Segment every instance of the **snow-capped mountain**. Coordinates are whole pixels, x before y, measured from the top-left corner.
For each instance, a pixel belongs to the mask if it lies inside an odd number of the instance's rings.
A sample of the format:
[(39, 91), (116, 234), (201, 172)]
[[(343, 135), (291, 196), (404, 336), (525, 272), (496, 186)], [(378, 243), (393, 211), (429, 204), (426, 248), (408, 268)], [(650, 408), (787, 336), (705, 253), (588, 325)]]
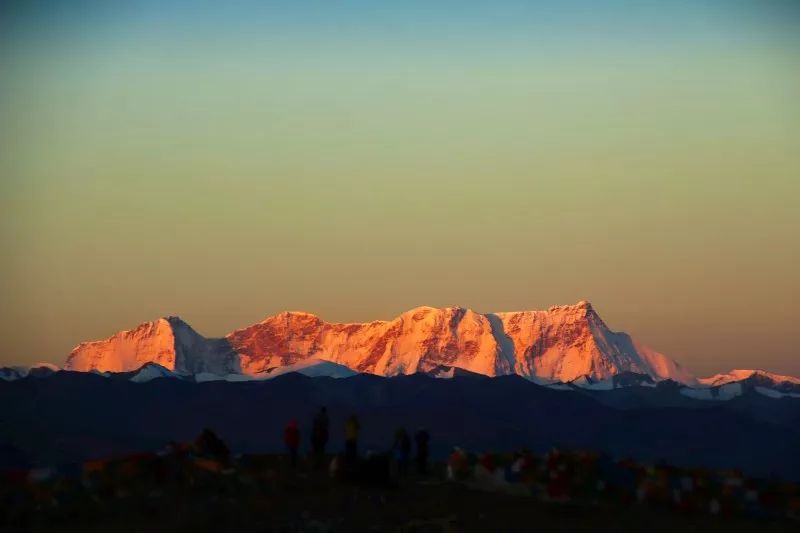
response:
[(137, 370), (133, 372), (133, 375), (128, 378), (131, 381), (141, 383), (150, 381), (161, 378), (182, 378), (183, 376), (164, 367), (156, 363), (147, 363)]
[(584, 376), (597, 380), (603, 380), (622, 373), (646, 374), (657, 380), (670, 379), (683, 383), (694, 383), (694, 377), (677, 363), (666, 356), (636, 342), (627, 333), (611, 331), (589, 303), (583, 300), (576, 305), (552, 307), (546, 311), (530, 311), (511, 313), (498, 313), (506, 337), (512, 341), (516, 373), (525, 376), (533, 376), (554, 381), (568, 382)]
[(388, 376), (430, 371), (442, 367), (454, 367), (489, 376), (516, 374), (549, 382), (568, 382), (586, 376), (594, 380), (605, 380), (622, 373), (645, 374), (656, 380), (670, 379), (687, 384), (694, 383), (694, 378), (678, 364), (665, 356), (635, 342), (627, 334), (611, 331), (587, 301), (573, 305), (552, 307), (548, 310), (482, 314), (460, 307), (439, 308), (421, 307), (413, 309), (390, 321), (345, 324), (329, 323), (310, 313), (288, 312), (272, 316), (259, 323), (233, 332), (223, 339), (206, 339), (177, 317), (163, 318), (117, 334), (106, 340), (79, 344), (68, 358), (64, 369), (85, 371), (94, 370), (119, 372), (136, 370), (149, 361), (179, 373), (225, 375), (240, 373), (254, 375), (314, 358), (336, 363), (354, 371)]
[(723, 374), (719, 374), (706, 378), (698, 379), (698, 387), (681, 389), (681, 393), (686, 396), (698, 399), (709, 400), (728, 400), (742, 395), (748, 392), (753, 392), (773, 398), (791, 397), (800, 399), (800, 379), (794, 377), (780, 375), (761, 370), (744, 370), (739, 369)]
[(297, 373), (310, 377), (320, 377), (343, 378), (354, 376), (359, 374), (348, 367), (333, 362), (313, 357), (311, 357), (290, 365), (273, 368), (269, 371), (256, 375), (260, 379), (271, 379), (284, 374), (293, 373)]
[(87, 371), (94, 370), (116, 372), (126, 372), (137, 370), (147, 363), (155, 363), (169, 370), (185, 374), (196, 374), (206, 372), (221, 375), (240, 372), (238, 355), (233, 352), (225, 339), (208, 339), (200, 335), (180, 318), (171, 316), (142, 324), (131, 330), (122, 331), (105, 340), (82, 343), (75, 348), (66, 360), (64, 370)]
[(377, 321), (364, 324), (330, 324), (309, 313), (283, 313), (244, 329), (235, 331), (227, 337), (233, 349), (240, 354), (242, 372), (254, 373), (269, 367), (290, 364), (310, 356), (316, 356), (342, 364), (356, 371), (387, 375), (427, 372), (440, 366), (455, 367), (489, 376), (513, 374), (553, 381), (570, 381), (586, 374), (597, 379), (605, 379), (622, 372), (645, 373), (657, 379), (671, 378), (684, 383), (694, 382), (692, 376), (669, 358), (636, 343), (627, 334), (610, 331), (587, 301), (575, 305), (554, 307), (544, 311), (480, 314), (468, 309), (453, 307), (443, 309), (420, 307), (404, 313), (392, 321)]
[(706, 378), (699, 379), (698, 383), (703, 386), (712, 387), (720, 386), (731, 383), (746, 382), (753, 386), (761, 386), (784, 392), (796, 392), (800, 393), (800, 378), (775, 374), (762, 370), (744, 370), (738, 369), (724, 374), (719, 374)]

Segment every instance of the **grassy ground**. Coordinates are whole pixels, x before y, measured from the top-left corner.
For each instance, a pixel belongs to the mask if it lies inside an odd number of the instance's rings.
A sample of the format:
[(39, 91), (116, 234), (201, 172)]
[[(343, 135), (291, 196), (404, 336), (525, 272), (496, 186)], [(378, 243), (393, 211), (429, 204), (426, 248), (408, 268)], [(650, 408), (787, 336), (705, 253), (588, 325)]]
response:
[(280, 457), (272, 457), (248, 474), (204, 474), (187, 481), (159, 486), (131, 483), (129, 489), (106, 491), (78, 491), (74, 501), (56, 506), (45, 504), (25, 511), (13, 509), (0, 524), (1, 531), (138, 532), (165, 531), (217, 532), (222, 531), (514, 531), (637, 532), (758, 532), (800, 531), (800, 523), (721, 517), (699, 514), (684, 515), (638, 505), (627, 506), (611, 502), (600, 504), (557, 504), (541, 502), (531, 496), (518, 496), (472, 489), (462, 485), (443, 482), (442, 467), (427, 477), (407, 476), (395, 487), (368, 486), (331, 480), (325, 472), (312, 472), (305, 466), (293, 470)]

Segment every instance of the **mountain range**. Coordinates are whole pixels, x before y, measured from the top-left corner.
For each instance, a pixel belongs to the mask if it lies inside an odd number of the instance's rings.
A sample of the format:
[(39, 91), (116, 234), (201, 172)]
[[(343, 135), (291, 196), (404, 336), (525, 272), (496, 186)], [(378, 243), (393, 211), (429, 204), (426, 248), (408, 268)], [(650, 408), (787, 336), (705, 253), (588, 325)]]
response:
[[(390, 321), (340, 324), (326, 322), (311, 313), (286, 311), (220, 338), (205, 338), (177, 316), (164, 317), (117, 333), (107, 339), (80, 343), (68, 357), (63, 370), (99, 373), (141, 382), (165, 376), (198, 382), (262, 380), (294, 371), (309, 376), (348, 377), (362, 372), (387, 377), (419, 373), (437, 377), (452, 377), (459, 372), (490, 376), (515, 375), (554, 388), (601, 391), (632, 387), (652, 387), (661, 382), (677, 383), (682, 395), (701, 400), (725, 400), (753, 391), (774, 398), (800, 395), (800, 379), (759, 370), (737, 370), (698, 379), (673, 360), (633, 340), (628, 334), (610, 330), (589, 302), (583, 301), (573, 305), (555, 306), (546, 310), (481, 314), (461, 307), (436, 308), (419, 306)], [(0, 367), (0, 379), (10, 381), (30, 375), (45, 375), (60, 368), (42, 362), (32, 367)]]
[(146, 363), (155, 363), (177, 373), (226, 375), (233, 374), (257, 375), (311, 358), (318, 358), (345, 366), (356, 372), (388, 376), (425, 372), (441, 366), (454, 367), (489, 376), (514, 374), (545, 382), (568, 382), (584, 377), (600, 381), (625, 372), (652, 376), (656, 380), (670, 379), (685, 384), (696, 384), (695, 378), (675, 361), (635, 341), (627, 333), (611, 331), (588, 302), (582, 301), (574, 305), (552, 307), (545, 311), (526, 311), (481, 314), (461, 307), (436, 308), (419, 306), (392, 320), (363, 323), (329, 323), (312, 314), (301, 312), (281, 313), (217, 339), (205, 338), (178, 317), (162, 318), (116, 334), (105, 340), (82, 343), (73, 350), (65, 364), (65, 370), (123, 372), (136, 370)]
[(357, 412), (364, 426), (364, 445), (381, 450), (398, 425), (430, 427), (434, 436), (433, 452), (441, 457), (455, 445), (477, 450), (508, 450), (524, 446), (541, 449), (554, 445), (591, 448), (648, 461), (664, 460), (684, 465), (744, 468), (753, 473), (800, 479), (800, 379), (757, 370), (738, 370), (697, 379), (671, 359), (634, 341), (628, 334), (610, 330), (588, 302), (540, 311), (482, 314), (461, 307), (413, 309), (392, 320), (357, 324), (331, 324), (309, 313), (284, 312), (220, 338), (205, 338), (178, 317), (162, 318), (98, 341), (81, 343), (69, 355), (63, 369), (48, 364), (0, 368), (0, 468), (72, 462), (157, 448), (170, 441), (189, 439), (204, 427), (215, 427), (235, 451), (282, 451), (281, 429), (288, 420), (309, 421), (318, 405), (327, 405), (332, 414), (333, 440), (340, 440), (345, 416)]

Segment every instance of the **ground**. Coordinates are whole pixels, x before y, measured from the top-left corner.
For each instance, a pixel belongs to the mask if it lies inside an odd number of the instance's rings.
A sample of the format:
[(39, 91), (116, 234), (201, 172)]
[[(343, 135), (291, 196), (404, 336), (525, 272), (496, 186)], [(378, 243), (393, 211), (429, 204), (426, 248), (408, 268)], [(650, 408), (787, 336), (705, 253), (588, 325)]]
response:
[(324, 472), (314, 472), (305, 464), (296, 469), (291, 468), (281, 456), (262, 458), (258, 468), (251, 467), (248, 474), (208, 472), (177, 483), (155, 485), (134, 481), (110, 490), (76, 490), (74, 499), (54, 506), (46, 502), (24, 511), (17, 509), (0, 516), (0, 531), (137, 532), (166, 531), (417, 531), (421, 532), (478, 531), (511, 531), (640, 532), (757, 532), (800, 531), (800, 524), (792, 521), (686, 514), (634, 504), (625, 505), (613, 502), (569, 504), (542, 502), (533, 497), (486, 491), (444, 481), (442, 464), (427, 476), (408, 475), (395, 486), (368, 485), (333, 480)]

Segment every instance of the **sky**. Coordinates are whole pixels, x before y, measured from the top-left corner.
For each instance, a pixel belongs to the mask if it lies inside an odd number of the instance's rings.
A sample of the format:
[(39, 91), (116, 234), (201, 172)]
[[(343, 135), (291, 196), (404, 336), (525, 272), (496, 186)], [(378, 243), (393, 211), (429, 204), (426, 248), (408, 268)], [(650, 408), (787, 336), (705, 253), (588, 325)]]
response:
[(75, 2), (2, 2), (0, 23), (0, 364), (62, 363), (73, 346), (164, 315), (178, 314), (206, 336), (222, 335), (284, 310), (305, 310), (337, 322), (389, 319), (415, 306), (463, 306), (484, 312), (536, 309), (588, 299), (609, 325), (672, 357), (700, 376), (741, 367), (800, 375), (797, 311), (800, 294), (800, 2), (727, 0), (510, 2), (414, 1), (396, 2)]

